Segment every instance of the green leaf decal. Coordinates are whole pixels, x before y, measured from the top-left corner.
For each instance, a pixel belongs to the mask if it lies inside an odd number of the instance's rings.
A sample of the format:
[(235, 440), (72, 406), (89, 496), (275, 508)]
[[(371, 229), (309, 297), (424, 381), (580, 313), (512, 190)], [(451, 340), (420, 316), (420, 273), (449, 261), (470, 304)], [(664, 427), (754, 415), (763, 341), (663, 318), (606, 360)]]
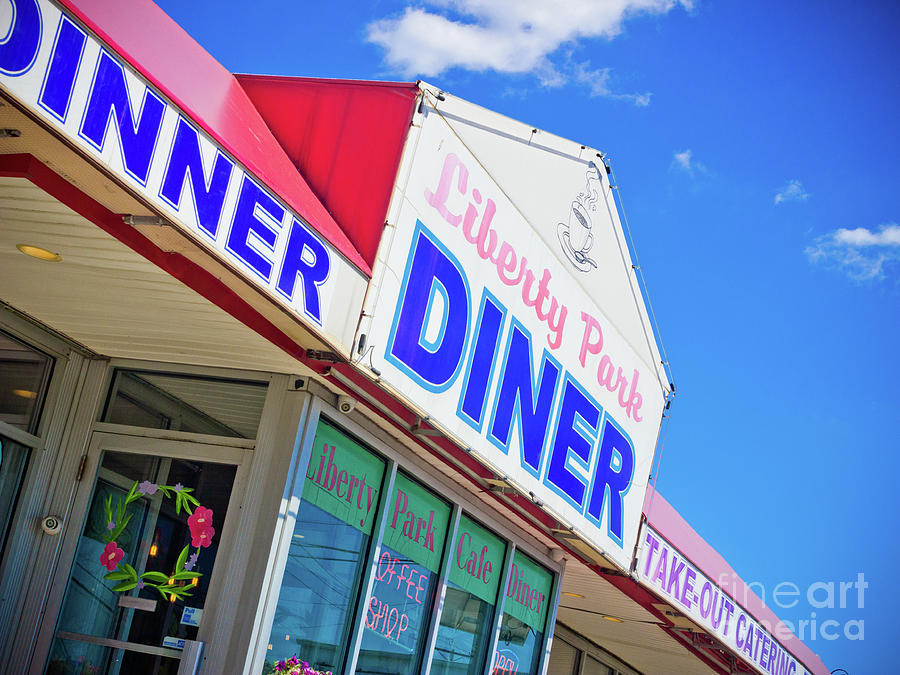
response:
[(189, 547), (190, 546), (186, 545), (181, 552), (177, 560), (175, 567), (175, 572), (177, 572), (184, 569), (184, 566), (188, 558), (189, 551)]
[(140, 576), (144, 581), (149, 581), (156, 584), (166, 584), (168, 581), (168, 576), (160, 572), (153, 571), (149, 572), (146, 572)]
[(137, 586), (137, 581), (124, 581), (111, 589), (114, 591), (121, 592), (131, 590)]

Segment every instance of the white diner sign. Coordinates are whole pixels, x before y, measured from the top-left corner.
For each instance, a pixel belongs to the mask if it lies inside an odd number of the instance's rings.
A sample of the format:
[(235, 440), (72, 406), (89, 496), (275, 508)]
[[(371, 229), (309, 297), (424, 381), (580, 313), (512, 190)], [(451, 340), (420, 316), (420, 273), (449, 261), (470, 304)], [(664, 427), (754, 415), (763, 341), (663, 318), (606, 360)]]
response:
[[(373, 315), (372, 324), (362, 323), (373, 366), (381, 381), (494, 471), (625, 570), (630, 566), (665, 397), (655, 365), (636, 352), (603, 312), (603, 287), (590, 294), (574, 276), (593, 266), (592, 242), (584, 224), (598, 195), (592, 185), (608, 187), (594, 162), (570, 158), (548, 172), (547, 180), (570, 182), (558, 212), (573, 212), (565, 227), (554, 221), (552, 238), (536, 230), (479, 161), (478, 150), (463, 143), (442, 115), (427, 107), (418, 139), (389, 248), (385, 244), (374, 272), (373, 295), (365, 311)], [(519, 176), (540, 191), (544, 174)], [(572, 197), (584, 213), (574, 212)]]
[(206, 134), (115, 54), (54, 4), (45, 0), (2, 0), (0, 8), (0, 87), (94, 161), (101, 164), (178, 226), (188, 232), (318, 334), (348, 353), (367, 284), (367, 278)]
[(646, 522), (642, 525), (635, 571), (638, 581), (725, 645), (736, 655), (762, 675), (806, 675), (807, 671), (771, 634), (771, 627), (764, 627), (738, 604), (736, 600), (722, 591), (716, 583), (701, 572)]

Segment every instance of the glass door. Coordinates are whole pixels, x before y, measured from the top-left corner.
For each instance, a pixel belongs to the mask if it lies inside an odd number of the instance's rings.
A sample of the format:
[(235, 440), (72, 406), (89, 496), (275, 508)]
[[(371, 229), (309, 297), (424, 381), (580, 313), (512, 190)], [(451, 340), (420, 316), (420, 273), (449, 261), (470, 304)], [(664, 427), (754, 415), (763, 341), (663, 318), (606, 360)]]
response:
[(130, 443), (104, 442), (104, 434), (95, 434), (92, 450), (93, 486), (83, 485), (84, 520), (79, 533), (71, 533), (74, 556), (44, 672), (49, 673), (135, 675), (178, 674), (184, 654), (190, 654), (200, 631), (214, 565), (220, 553), (220, 538), (228, 515), (240, 456), (239, 449), (175, 441), (129, 438)]

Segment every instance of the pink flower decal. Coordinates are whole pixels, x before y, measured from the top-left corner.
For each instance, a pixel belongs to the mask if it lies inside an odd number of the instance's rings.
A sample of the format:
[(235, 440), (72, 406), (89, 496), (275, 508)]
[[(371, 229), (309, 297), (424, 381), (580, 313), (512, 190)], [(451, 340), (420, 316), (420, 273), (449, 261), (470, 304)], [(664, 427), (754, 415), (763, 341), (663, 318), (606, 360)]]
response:
[(104, 550), (100, 557), (100, 561), (103, 566), (111, 572), (115, 570), (119, 562), (124, 558), (125, 552), (117, 546), (116, 542), (109, 542), (104, 549)]
[(213, 510), (199, 505), (188, 519), (188, 524), (192, 540), (192, 546), (197, 547), (208, 547), (216, 530), (212, 527), (213, 517)]

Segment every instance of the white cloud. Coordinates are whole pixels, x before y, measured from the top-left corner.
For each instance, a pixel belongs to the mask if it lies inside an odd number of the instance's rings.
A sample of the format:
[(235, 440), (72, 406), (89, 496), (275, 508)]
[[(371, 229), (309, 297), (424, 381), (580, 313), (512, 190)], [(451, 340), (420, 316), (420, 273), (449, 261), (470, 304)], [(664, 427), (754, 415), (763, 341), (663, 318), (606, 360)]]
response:
[(694, 159), (692, 149), (689, 148), (683, 151), (674, 153), (672, 164), (673, 168), (687, 173), (692, 176), (699, 174), (704, 175), (708, 174), (708, 170), (704, 164)]
[(435, 76), (455, 67), (481, 72), (491, 70), (504, 74), (533, 74), (546, 86), (558, 86), (570, 80), (589, 85), (592, 95), (627, 100), (641, 107), (649, 104), (649, 94), (617, 94), (608, 89), (609, 69), (589, 70), (586, 64), (573, 64), (564, 59), (555, 64), (552, 57), (562, 46), (571, 46), (584, 39), (600, 38), (611, 39), (620, 33), (625, 19), (638, 14), (665, 14), (680, 5), (689, 10), (694, 6), (692, 0), (465, 0), (423, 0), (424, 6), (407, 6), (401, 15), (372, 22), (367, 27), (367, 40), (384, 48), (387, 64), (405, 76)]
[(805, 201), (809, 196), (802, 185), (801, 181), (795, 179), (790, 181), (775, 195), (774, 202), (776, 205), (783, 202), (792, 201)]
[(691, 171), (692, 153), (692, 149), (688, 149), (674, 154), (674, 160), (675, 165), (686, 171)]
[(806, 247), (805, 252), (810, 262), (827, 264), (842, 269), (850, 278), (860, 281), (885, 278), (887, 269), (900, 262), (900, 225), (893, 223), (878, 226), (877, 231), (862, 227), (852, 229), (840, 228), (817, 239), (813, 246)]
[(577, 83), (588, 85), (591, 97), (604, 97), (616, 100), (628, 101), (639, 107), (646, 107), (650, 102), (651, 92), (640, 94), (628, 94), (614, 93), (609, 87), (610, 74), (612, 69), (608, 68), (590, 70), (587, 63), (579, 63), (575, 65), (573, 76)]

